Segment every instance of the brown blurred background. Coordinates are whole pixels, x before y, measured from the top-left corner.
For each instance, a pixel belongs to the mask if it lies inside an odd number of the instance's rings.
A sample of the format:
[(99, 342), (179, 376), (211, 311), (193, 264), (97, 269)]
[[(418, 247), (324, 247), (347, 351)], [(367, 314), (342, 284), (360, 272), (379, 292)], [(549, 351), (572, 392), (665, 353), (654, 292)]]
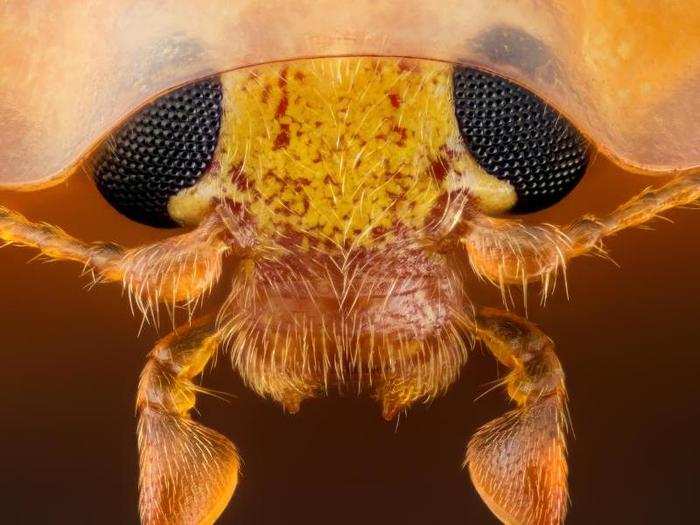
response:
[[(543, 309), (531, 295), (529, 316), (554, 338), (567, 373), (575, 435), (570, 441), (572, 510), (568, 524), (649, 524), (686, 523), (696, 520), (700, 464), (697, 444), (700, 395), (699, 294), (700, 212), (677, 210), (666, 215), (675, 222), (654, 221), (654, 231), (630, 230), (606, 243), (619, 268), (600, 258), (583, 258), (570, 264), (570, 301), (560, 288)], [(3, 524), (136, 524), (137, 462), (135, 434), (134, 397), (139, 372), (157, 333), (147, 327), (138, 338), (139, 319), (132, 317), (117, 285), (106, 285), (87, 291), (74, 263), (28, 263), (34, 252), (8, 247), (0, 252), (0, 386), (2, 390), (0, 442), (0, 493)], [(504, 394), (498, 390), (474, 401), (502, 371), (485, 352), (475, 351), (459, 383), (429, 406), (416, 406), (398, 425), (384, 422), (371, 399), (324, 399), (307, 402), (297, 416), (283, 415), (279, 407), (246, 391), (224, 358), (204, 376), (206, 386), (232, 394), (226, 401), (206, 396), (199, 401), (199, 417), (234, 440), (245, 461), (243, 482), (219, 523), (240, 525), (407, 524), (497, 523), (478, 498), (461, 466), (466, 442), (479, 425), (501, 414), (508, 407)], [(35, 219), (50, 221), (85, 240), (111, 240), (133, 245), (171, 234), (132, 224), (104, 204), (86, 176), (77, 175), (57, 188), (28, 194), (0, 194), (0, 201)], [(599, 158), (574, 193), (552, 210), (526, 219), (565, 222), (585, 212), (603, 213), (655, 180), (621, 172)], [(499, 306), (499, 293), (474, 282), (474, 301)]]

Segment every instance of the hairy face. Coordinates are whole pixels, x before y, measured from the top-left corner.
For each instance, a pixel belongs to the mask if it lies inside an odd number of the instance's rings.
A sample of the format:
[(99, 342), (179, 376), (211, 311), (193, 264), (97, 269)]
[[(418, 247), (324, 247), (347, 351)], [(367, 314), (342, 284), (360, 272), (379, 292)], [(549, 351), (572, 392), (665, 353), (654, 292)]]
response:
[(448, 200), (466, 191), (476, 206), (489, 213), (509, 209), (516, 201), (512, 186), (483, 171), (468, 153), (462, 141), (455, 117), (451, 65), (436, 62), (385, 58), (333, 58), (273, 64), (226, 74), (221, 79), (223, 94), (223, 113), (219, 144), (210, 169), (197, 184), (171, 197), (168, 207), (171, 216), (180, 223), (195, 223), (221, 199), (245, 206), (259, 233), (271, 238), (283, 232), (298, 234), (305, 249), (314, 244), (365, 245), (381, 240), (399, 229), (422, 230), (438, 218), (449, 222), (456, 217), (442, 217)]
[[(454, 229), (464, 213), (505, 211), (517, 199), (512, 185), (484, 172), (470, 156), (460, 136), (453, 101), (452, 65), (404, 59), (336, 58), (273, 64), (226, 74), (220, 79), (223, 96), (220, 140), (209, 169), (196, 184), (171, 196), (167, 213), (180, 223), (196, 223), (220, 206), (230, 212), (231, 232), (252, 231), (248, 255), (242, 259), (229, 299), (220, 312), (222, 329), (230, 343), (232, 358), (251, 385), (262, 393), (276, 392), (290, 382), (302, 390), (315, 390), (318, 384), (371, 376), (394, 360), (405, 363), (410, 358), (425, 362), (421, 374), (441, 377), (433, 381), (435, 393), (453, 380), (466, 356), (465, 344), (457, 335), (458, 314), (468, 304), (459, 280), (437, 249), (429, 247), (430, 239)], [(353, 366), (344, 355), (355, 355)]]
[[(343, 57), (279, 62), (226, 73), (168, 93), (135, 115), (106, 143), (93, 168), (99, 190), (119, 211), (136, 220), (159, 226), (211, 224), (210, 217), (221, 217), (236, 255), (236, 271), (231, 294), (218, 315), (238, 368), (255, 384), (283, 372), (299, 384), (363, 374), (369, 375), (393, 360), (419, 360), (436, 391), (452, 382), (467, 354), (460, 333), (470, 308), (464, 285), (465, 262), (461, 242), (470, 222), (511, 211), (532, 211), (552, 205), (565, 196), (584, 175), (589, 144), (566, 120), (529, 91), (494, 75), (442, 62), (403, 58)], [(486, 250), (487, 261), (473, 256), (476, 271), (491, 278), (482, 268), (493, 266), (493, 251)], [(343, 353), (355, 355), (350, 373)], [(506, 256), (523, 257), (515, 248), (509, 248)], [(284, 354), (284, 362), (260, 357)], [(277, 387), (258, 384), (260, 392)]]
[[(412, 359), (423, 363), (418, 375), (429, 375), (435, 392), (452, 382), (466, 356), (462, 327), (470, 309), (463, 283), (465, 263), (459, 243), (468, 222), (489, 215), (540, 209), (560, 200), (574, 187), (586, 169), (588, 144), (563, 118), (534, 95), (502, 78), (442, 62), (402, 58), (344, 57), (280, 62), (231, 72), (184, 87), (162, 97), (128, 121), (106, 145), (93, 170), (99, 189), (117, 209), (137, 220), (159, 226), (198, 225), (210, 217), (222, 216), (237, 253), (237, 272), (229, 298), (218, 317), (238, 368), (263, 392), (277, 387), (261, 383), (282, 373), (299, 384), (314, 385), (320, 378), (370, 375), (394, 360), (403, 364)], [(356, 356), (352, 365), (341, 356), (346, 353)], [(284, 354), (284, 361), (260, 357)]]

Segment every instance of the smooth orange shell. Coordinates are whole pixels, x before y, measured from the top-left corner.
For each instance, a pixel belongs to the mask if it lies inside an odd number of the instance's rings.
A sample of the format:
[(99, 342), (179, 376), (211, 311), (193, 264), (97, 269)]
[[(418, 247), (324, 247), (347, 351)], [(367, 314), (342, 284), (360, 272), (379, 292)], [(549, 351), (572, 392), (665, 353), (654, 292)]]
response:
[(88, 4), (54, 0), (35, 2), (12, 0), (0, 6), (0, 188), (31, 189), (58, 181), (123, 119), (157, 94), (203, 76), (265, 62), (316, 56), (359, 55), (406, 56), (442, 60), (485, 68), (521, 83), (565, 113), (608, 157), (632, 170), (651, 173), (696, 170), (700, 163), (700, 0), (664, 0), (463, 0), (426, 2), (422, 0), (356, 0), (341, 7), (334, 0), (252, 0), (166, 1), (154, 3), (147, 0), (120, 1), (100, 0)]

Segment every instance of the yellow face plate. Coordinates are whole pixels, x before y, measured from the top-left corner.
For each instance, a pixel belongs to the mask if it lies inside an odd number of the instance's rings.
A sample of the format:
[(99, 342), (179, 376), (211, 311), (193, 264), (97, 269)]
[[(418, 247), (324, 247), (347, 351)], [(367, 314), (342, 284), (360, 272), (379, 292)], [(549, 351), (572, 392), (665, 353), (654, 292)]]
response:
[(454, 113), (452, 94), (452, 66), (444, 63), (409, 59), (357, 57), (312, 59), (248, 68), (223, 75), (224, 113), (219, 143), (212, 167), (199, 183), (170, 199), (169, 214), (182, 223), (197, 223), (217, 201), (242, 204), (260, 236), (271, 237), (281, 234), (302, 234), (304, 247), (321, 240), (339, 245), (366, 246), (378, 238), (387, 239), (397, 230), (423, 231), (438, 219), (445, 221), (446, 206), (456, 193), (468, 194), (470, 202), (484, 212), (500, 212), (515, 204), (515, 193), (510, 185), (484, 173), (472, 160), (461, 141)]

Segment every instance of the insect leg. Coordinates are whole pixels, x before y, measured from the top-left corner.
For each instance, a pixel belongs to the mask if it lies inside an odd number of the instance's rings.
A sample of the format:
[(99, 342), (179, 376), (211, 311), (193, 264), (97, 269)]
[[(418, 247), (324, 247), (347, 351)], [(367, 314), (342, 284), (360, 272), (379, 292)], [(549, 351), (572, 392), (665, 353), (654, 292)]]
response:
[(533, 324), (510, 313), (490, 308), (478, 310), (475, 320), (474, 332), (500, 362), (512, 370), (503, 382), (517, 408), (490, 422), (478, 430), (469, 443), (466, 460), (472, 480), (482, 498), (496, 516), (504, 523), (526, 525), (557, 525), (563, 523), (566, 514), (568, 495), (565, 433), (566, 421), (566, 396), (563, 371), (554, 351), (554, 343)]
[(588, 216), (562, 228), (550, 225), (529, 226), (516, 221), (493, 218), (479, 218), (469, 223), (469, 231), (462, 239), (462, 243), (467, 250), (472, 268), (478, 274), (499, 285), (520, 284), (539, 278), (547, 285), (550, 277), (563, 270), (569, 259), (601, 247), (601, 240), (621, 230), (639, 225), (652, 219), (668, 209), (693, 203), (700, 199), (700, 175), (677, 177), (660, 188), (645, 191), (603, 218)]
[(235, 447), (227, 438), (193, 420), (190, 415), (198, 388), (192, 381), (202, 370), (215, 352), (220, 341), (217, 333), (212, 330), (213, 319), (205, 318), (174, 332), (159, 341), (151, 352), (140, 379), (137, 399), (138, 421), (138, 440), (140, 456), (140, 508), (141, 520), (144, 525), (212, 524), (226, 506), (234, 491), (238, 480), (239, 460)]
[(223, 254), (231, 248), (225, 236), (227, 230), (219, 214), (212, 214), (193, 230), (147, 246), (128, 249), (112, 244), (96, 243), (86, 243), (74, 238), (55, 226), (32, 222), (18, 214), (0, 207), (0, 242), (36, 248), (51, 259), (70, 260), (80, 262), (93, 273), (97, 281), (121, 281), (144, 313), (148, 312), (156, 302), (188, 302), (197, 298), (217, 281), (221, 271), (221, 261)]

